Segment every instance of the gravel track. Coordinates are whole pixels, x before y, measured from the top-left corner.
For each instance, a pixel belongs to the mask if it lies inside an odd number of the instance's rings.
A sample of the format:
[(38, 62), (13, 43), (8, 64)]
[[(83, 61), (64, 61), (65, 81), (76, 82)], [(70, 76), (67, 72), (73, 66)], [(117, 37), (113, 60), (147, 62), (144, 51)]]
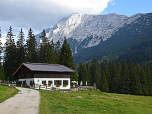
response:
[(38, 114), (39, 104), (40, 97), (39, 92), (39, 91), (31, 89), (25, 88), (23, 88), (15, 87), (21, 91), (13, 97), (8, 99), (1, 103), (0, 104), (0, 114)]

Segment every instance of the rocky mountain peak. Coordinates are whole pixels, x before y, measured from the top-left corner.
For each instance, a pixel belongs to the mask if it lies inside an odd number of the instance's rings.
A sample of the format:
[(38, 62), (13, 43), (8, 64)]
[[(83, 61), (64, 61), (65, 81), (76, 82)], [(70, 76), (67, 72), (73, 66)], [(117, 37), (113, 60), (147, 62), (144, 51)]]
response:
[[(142, 14), (133, 15), (135, 16), (128, 17), (124, 15), (120, 15), (113, 13), (106, 15), (98, 15), (86, 14), (76, 13), (67, 18), (64, 18), (60, 21), (51, 29), (47, 30), (47, 37), (51, 40), (53, 39), (54, 42), (57, 42), (59, 39), (62, 45), (63, 39), (65, 37), (71, 41), (71, 43), (70, 45), (74, 53), (78, 53), (77, 52), (78, 47), (85, 48), (91, 47), (99, 44), (101, 40), (105, 41), (109, 38), (110, 38), (112, 34), (113, 34), (117, 31), (119, 27), (122, 27), (125, 23), (128, 24), (129, 24), (140, 17), (141, 15)], [(73, 39), (75, 42), (75, 44), (72, 43)], [(39, 35), (41, 34), (37, 35), (36, 34), (36, 39)]]

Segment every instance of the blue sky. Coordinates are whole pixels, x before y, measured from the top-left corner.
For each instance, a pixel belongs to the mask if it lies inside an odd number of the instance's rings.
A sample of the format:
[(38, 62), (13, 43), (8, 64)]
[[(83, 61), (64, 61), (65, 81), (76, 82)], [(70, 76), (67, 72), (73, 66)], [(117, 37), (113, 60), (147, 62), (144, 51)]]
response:
[(138, 13), (151, 13), (152, 11), (152, 0), (114, 0), (114, 4), (115, 3), (113, 6), (109, 3), (108, 7), (102, 12), (99, 14), (104, 15), (102, 14), (116, 13), (120, 15), (124, 15), (131, 16)]
[(24, 34), (25, 32), (25, 36), (27, 36), (28, 31), (31, 27), (34, 32), (34, 34), (38, 34), (39, 33), (44, 29), (51, 28), (56, 24), (63, 18), (68, 17), (73, 13), (77, 13), (98, 14), (105, 15), (111, 13), (116, 13), (120, 15), (125, 15), (130, 16), (134, 15), (138, 13), (151, 13), (152, 11), (152, 0), (0, 0), (1, 1), (0, 6), (0, 26), (2, 30), (2, 36), (5, 37), (11, 25), (13, 29), (13, 33), (17, 36), (22, 27)]

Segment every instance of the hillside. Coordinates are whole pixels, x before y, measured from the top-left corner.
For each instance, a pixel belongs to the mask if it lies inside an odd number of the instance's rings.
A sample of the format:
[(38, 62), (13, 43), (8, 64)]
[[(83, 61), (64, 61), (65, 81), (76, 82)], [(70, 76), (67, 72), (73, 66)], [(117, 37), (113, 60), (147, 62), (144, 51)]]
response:
[[(39, 111), (44, 114), (53, 113), (63, 114), (72, 113), (82, 113), (95, 114), (93, 113), (99, 114), (103, 114), (101, 113), (108, 114), (133, 114), (137, 113), (140, 114), (151, 114), (152, 112), (152, 103), (151, 105), (152, 97), (150, 96), (145, 96), (129, 95), (112, 93), (108, 93), (102, 92), (98, 90), (81, 90), (77, 92), (67, 93), (63, 93), (55, 92), (40, 90), (39, 92), (41, 93), (40, 106)], [(83, 97), (81, 99), (77, 99), (78, 95), (79, 96)]]
[[(140, 17), (143, 14), (137, 14), (130, 17), (123, 15), (114, 14), (114, 13), (106, 15), (102, 15), (84, 14), (79, 14), (75, 13), (77, 14), (73, 14), (67, 18), (64, 18), (59, 21), (53, 28), (46, 29), (46, 35), (51, 41), (53, 38), (54, 43), (55, 43), (59, 40), (62, 45), (64, 37), (66, 37), (68, 42), (70, 45), (73, 52), (73, 54), (75, 54), (79, 52), (81, 50), (86, 48), (91, 47), (98, 45), (99, 45), (100, 42), (105, 41), (111, 37), (120, 27), (124, 26), (124, 24), (129, 24)], [(41, 33), (35, 36), (39, 44), (40, 40), (39, 37)]]
[(150, 62), (148, 63), (152, 64), (152, 37), (151, 40), (146, 41), (136, 45), (132, 46), (131, 47), (129, 51), (125, 53), (120, 55), (120, 57), (116, 60), (120, 61), (125, 59), (127, 63), (131, 60), (131, 61), (144, 64)]
[(150, 12), (149, 14), (145, 14), (140, 17), (136, 20), (129, 24), (125, 24), (124, 26), (119, 28), (119, 30), (114, 33), (110, 38), (105, 41), (101, 41), (99, 44), (99, 45), (88, 48), (81, 50), (76, 54), (74, 55), (75, 59), (75, 63), (79, 63), (81, 61), (87, 61), (94, 58), (95, 56), (98, 60), (102, 60), (105, 56), (113, 57), (118, 58), (119, 55), (124, 53), (128, 51), (129, 51), (130, 47), (132, 46), (148, 40), (152, 39), (152, 15)]

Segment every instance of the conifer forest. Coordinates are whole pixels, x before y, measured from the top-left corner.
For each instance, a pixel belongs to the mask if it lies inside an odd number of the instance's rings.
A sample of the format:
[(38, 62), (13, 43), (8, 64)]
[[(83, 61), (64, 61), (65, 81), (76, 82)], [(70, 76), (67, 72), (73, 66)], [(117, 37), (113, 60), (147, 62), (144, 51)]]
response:
[[(30, 28), (28, 32), (28, 36), (26, 42), (25, 39), (25, 35), (22, 29), (20, 30), (18, 35), (17, 36), (17, 42), (14, 41), (14, 37), (15, 35), (13, 34), (12, 27), (10, 27), (8, 34), (7, 32), (6, 43), (3, 45), (0, 41), (0, 53), (4, 54), (3, 58), (0, 58), (2, 62), (1, 61), (0, 68), (0, 80), (9, 80), (11, 81), (16, 80), (12, 75), (22, 63), (31, 62), (36, 63), (40, 63), (59, 64), (64, 65), (76, 71), (75, 73), (71, 73), (71, 81), (77, 81), (78, 79), (78, 83), (82, 82), (82, 86), (86, 86), (86, 81), (88, 86), (91, 86), (95, 84), (100, 91), (114, 93), (128, 94), (137, 95), (152, 95), (152, 65), (149, 63), (142, 64), (138, 64), (136, 61), (132, 60), (129, 61), (129, 54), (124, 55), (119, 58), (121, 59), (106, 61), (108, 60), (102, 60), (102, 62), (100, 62), (95, 58), (89, 61), (81, 62), (79, 64), (76, 70), (76, 66), (74, 63), (74, 57), (72, 56), (72, 52), (69, 44), (67, 42), (65, 37), (63, 42), (62, 47), (59, 41), (55, 43), (54, 43), (52, 39), (51, 41), (46, 37), (45, 28), (42, 32), (40, 37), (41, 39), (40, 44), (37, 45), (37, 43), (32, 29)], [(126, 62), (126, 58), (127, 56), (127, 60)], [(131, 47), (134, 49), (136, 48)]]
[[(66, 40), (66, 38), (64, 38), (64, 41), (62, 47), (60, 46), (60, 42), (58, 41), (55, 45), (52, 39), (52, 41), (49, 41), (47, 37), (46, 38), (45, 28), (42, 32), (40, 37), (41, 39), (40, 45), (39, 43), (38, 46), (32, 29), (30, 28), (28, 32), (28, 36), (25, 42), (25, 35), (22, 29), (19, 31), (17, 42), (14, 41), (14, 36), (11, 25), (8, 34), (7, 32), (6, 42), (3, 47), (2, 43), (0, 43), (0, 49), (1, 47), (0, 53), (3, 53), (4, 54), (3, 59), (1, 57), (2, 62), (0, 66), (0, 71), (1, 69), (0, 75), (0, 79), (3, 80), (8, 80), (12, 81), (16, 80), (14, 76), (13, 78), (12, 76), (22, 63), (30, 62), (33, 63), (42, 63), (55, 64), (59, 64), (64, 65), (72, 69), (72, 70), (76, 70), (73, 60), (72, 52), (69, 45)], [(77, 80), (77, 78), (76, 73), (71, 73), (71, 80)]]

